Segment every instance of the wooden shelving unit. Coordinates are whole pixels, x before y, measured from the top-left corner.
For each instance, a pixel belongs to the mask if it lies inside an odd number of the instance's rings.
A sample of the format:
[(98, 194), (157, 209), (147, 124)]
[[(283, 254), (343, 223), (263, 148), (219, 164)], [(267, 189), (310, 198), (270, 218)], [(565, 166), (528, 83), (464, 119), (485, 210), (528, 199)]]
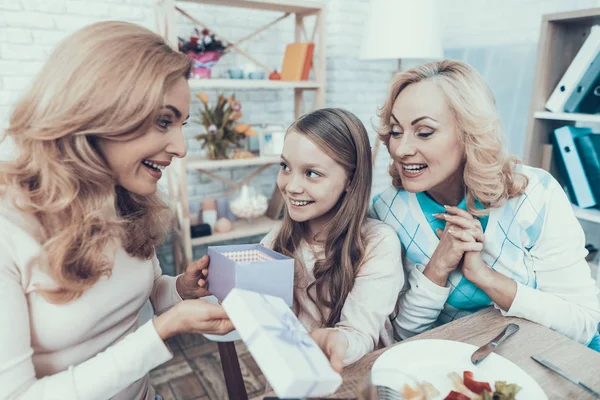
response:
[(534, 118), (540, 120), (563, 121), (577, 122), (594, 123), (600, 123), (600, 115), (596, 114), (590, 114), (568, 113), (557, 113), (545, 111), (534, 112)]
[(185, 0), (185, 2), (192, 3), (198, 3), (231, 7), (240, 8), (258, 9), (268, 11), (277, 11), (285, 13), (288, 12), (303, 15), (309, 15), (318, 13), (322, 11), (323, 5), (319, 2), (308, 0), (281, 0), (277, 1), (269, 0)]
[(595, 279), (597, 283), (600, 282), (600, 267), (599, 263), (592, 262), (588, 262), (588, 263), (590, 267), (591, 274), (593, 279)]
[(262, 89), (267, 90), (290, 89), (317, 90), (321, 89), (321, 84), (311, 81), (288, 81), (266, 80), (236, 79), (190, 79), (189, 83), (192, 90), (221, 89)]
[[(281, 12), (282, 16), (270, 24), (260, 28), (242, 40), (246, 39), (285, 18), (294, 18), (295, 24), (294, 41), (315, 41), (315, 57), (312, 70), (314, 79), (309, 81), (244, 80), (230, 79), (191, 79), (190, 84), (192, 92), (208, 89), (281, 90), (292, 90), (294, 101), (294, 117), (298, 119), (304, 112), (304, 92), (314, 92), (312, 109), (325, 107), (326, 72), (325, 21), (325, 4), (317, 1), (283, 0), (190, 0), (174, 2), (175, 0), (155, 0), (156, 30), (175, 47), (177, 46), (177, 30), (175, 24), (175, 16), (178, 11), (202, 27), (201, 23), (181, 8), (187, 3), (198, 3), (223, 6), (223, 12), (227, 12), (227, 7), (241, 8)], [(279, 223), (266, 217), (256, 218), (250, 222), (241, 220), (234, 222), (234, 230), (228, 233), (191, 239), (189, 204), (187, 190), (187, 174), (190, 169), (224, 181), (211, 171), (224, 168), (256, 168), (250, 175), (250, 179), (272, 164), (279, 163), (279, 157), (260, 157), (248, 159), (213, 161), (192, 158), (174, 161), (168, 169), (169, 193), (169, 203), (177, 215), (172, 239), (175, 268), (177, 273), (181, 272), (192, 259), (192, 246), (203, 245), (267, 233)], [(304, 20), (307, 16), (316, 18), (313, 32), (306, 32)], [(234, 43), (231, 51), (237, 51), (259, 65), (265, 67), (262, 63), (238, 48)], [(241, 183), (226, 181), (230, 188), (234, 188)], [(220, 37), (231, 43), (230, 38)]]
[[(542, 161), (543, 145), (550, 143), (551, 133), (561, 126), (567, 125), (600, 123), (600, 114), (554, 113), (545, 110), (545, 103), (558, 83), (587, 37), (592, 26), (600, 23), (600, 8), (583, 10), (545, 15), (542, 21), (537, 53), (536, 67), (525, 143), (524, 162), (530, 166), (541, 167)], [(580, 219), (600, 224), (600, 209), (582, 209), (573, 205), (575, 215)], [(562, 178), (556, 170), (551, 169), (551, 173), (561, 182)]]
[(578, 219), (589, 221), (600, 224), (600, 210), (598, 209), (590, 208), (592, 209), (583, 209), (573, 205), (574, 212)]
[(259, 157), (247, 159), (214, 160), (209, 160), (201, 158), (188, 157), (186, 160), (186, 167), (190, 170), (210, 170), (226, 168), (231, 168), (274, 164), (280, 162), (280, 157), (276, 156), (270, 156), (268, 157)]
[(265, 216), (249, 220), (239, 220), (234, 222), (234, 228), (231, 232), (225, 233), (216, 233), (209, 236), (200, 237), (191, 239), (191, 243), (193, 246), (198, 245), (203, 245), (220, 242), (251, 236), (265, 234), (271, 231), (274, 227), (278, 226), (279, 221), (273, 220)]

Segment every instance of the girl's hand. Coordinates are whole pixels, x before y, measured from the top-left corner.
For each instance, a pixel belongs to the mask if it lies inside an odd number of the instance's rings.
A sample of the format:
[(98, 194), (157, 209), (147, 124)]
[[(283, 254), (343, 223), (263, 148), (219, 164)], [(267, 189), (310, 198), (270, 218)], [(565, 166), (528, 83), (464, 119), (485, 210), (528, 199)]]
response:
[(344, 333), (336, 329), (319, 328), (311, 332), (311, 336), (328, 358), (332, 367), (336, 372), (341, 373), (343, 366), (343, 361), (349, 345), (347, 337)]
[(190, 263), (186, 269), (185, 273), (177, 277), (176, 286), (177, 291), (183, 300), (192, 299), (212, 295), (208, 290), (207, 280), (209, 263), (209, 258), (206, 254), (200, 260)]
[(453, 212), (456, 214), (436, 214), (435, 217), (441, 219), (445, 219), (447, 223), (443, 231), (439, 229), (436, 232), (440, 238), (440, 242), (434, 252), (427, 266), (424, 271), (424, 275), (433, 282), (440, 286), (445, 286), (450, 273), (458, 267), (465, 253), (471, 251), (481, 251), (483, 248), (483, 234), (479, 225), (479, 234), (475, 226), (480, 223), (473, 218), (470, 214), (466, 213), (472, 221), (469, 221), (464, 214), (459, 215), (455, 210), (465, 211), (452, 207), (447, 207), (447, 212)]
[(222, 335), (231, 332), (234, 328), (225, 311), (220, 305), (210, 303), (200, 299), (195, 299), (191, 300), (185, 300), (177, 304), (172, 308), (153, 320), (156, 330), (163, 341), (180, 333), (211, 334)]

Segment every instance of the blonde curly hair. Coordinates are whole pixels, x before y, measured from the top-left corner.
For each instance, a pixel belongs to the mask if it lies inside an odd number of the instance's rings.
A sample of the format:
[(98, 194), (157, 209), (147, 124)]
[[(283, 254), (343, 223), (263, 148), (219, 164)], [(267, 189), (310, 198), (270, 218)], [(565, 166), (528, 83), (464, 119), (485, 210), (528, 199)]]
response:
[(116, 178), (97, 148), (96, 138), (122, 141), (143, 135), (154, 124), (164, 100), (165, 93), (179, 78), (189, 76), (190, 61), (185, 55), (174, 50), (158, 35), (136, 24), (109, 21), (93, 24), (82, 29), (65, 39), (50, 56), (28, 91), (17, 104), (10, 118), (7, 134), (15, 141), (19, 154), (15, 160), (0, 163), (0, 181), (14, 196), (13, 202), (16, 207), (37, 217), (42, 227), (43, 241), (40, 256), (31, 261), (50, 274), (59, 289), (39, 288), (50, 302), (65, 303), (77, 298), (100, 278), (111, 274), (114, 256), (108, 249), (119, 243), (130, 256), (149, 260), (154, 254), (154, 246), (162, 241), (170, 225), (170, 211), (158, 195), (138, 196), (117, 185)]
[[(528, 183), (527, 176), (515, 171), (515, 166), (521, 162), (514, 156), (508, 153), (503, 142), (503, 132), (499, 115), (496, 110), (493, 94), (479, 73), (472, 67), (464, 62), (453, 60), (445, 60), (427, 63), (397, 74), (394, 78), (385, 104), (379, 111), (380, 125), (377, 130), (380, 138), (389, 150), (391, 131), (390, 119), (394, 102), (400, 93), (411, 84), (426, 80), (436, 83), (444, 95), (457, 123), (465, 150), (464, 183), (467, 189), (467, 208), (473, 215), (483, 215), (489, 213), (489, 208), (501, 206), (506, 200), (523, 194)], [(389, 169), (393, 186), (402, 190), (400, 174), (392, 163)], [(486, 210), (480, 210), (475, 207), (475, 200), (479, 200)]]

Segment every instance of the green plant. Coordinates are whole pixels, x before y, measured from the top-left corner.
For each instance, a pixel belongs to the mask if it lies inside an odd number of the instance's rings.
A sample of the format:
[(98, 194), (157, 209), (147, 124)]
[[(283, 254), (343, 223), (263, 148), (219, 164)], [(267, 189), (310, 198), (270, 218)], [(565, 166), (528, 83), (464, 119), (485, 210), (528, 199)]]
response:
[(250, 130), (248, 124), (238, 124), (237, 121), (242, 117), (241, 108), (241, 104), (235, 100), (234, 94), (228, 99), (221, 93), (214, 107), (210, 107), (208, 97), (205, 93), (201, 92), (196, 95), (204, 105), (200, 112), (201, 118), (198, 122), (205, 127), (206, 132), (195, 136), (196, 139), (202, 142), (201, 148), (208, 148), (210, 160), (228, 159), (227, 151), (232, 146), (241, 147), (241, 142), (246, 136), (246, 132)]

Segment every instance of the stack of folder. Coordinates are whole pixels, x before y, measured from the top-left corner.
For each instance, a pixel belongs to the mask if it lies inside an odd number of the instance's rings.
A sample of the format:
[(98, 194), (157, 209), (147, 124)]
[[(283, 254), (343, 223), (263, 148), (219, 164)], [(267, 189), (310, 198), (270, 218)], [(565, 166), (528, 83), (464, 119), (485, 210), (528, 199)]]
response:
[(592, 132), (591, 128), (585, 128), (569, 126), (563, 126), (553, 131), (553, 140), (555, 148), (555, 154), (558, 168), (572, 202), (583, 208), (587, 208), (600, 205), (600, 134)]
[[(572, 202), (580, 207), (585, 208), (600, 206), (600, 134), (592, 132), (590, 128), (564, 126), (555, 130), (552, 134), (552, 144), (545, 146), (542, 164), (549, 169), (551, 163), (550, 158), (554, 158), (567, 192)], [(594, 114), (600, 113), (600, 25), (595, 25), (590, 28), (588, 36), (572, 61), (545, 104), (545, 108), (552, 112), (558, 112)]]
[(553, 112), (586, 113), (594, 114), (600, 112), (600, 26), (595, 25), (591, 28), (587, 38), (548, 99), (545, 105), (546, 109)]

